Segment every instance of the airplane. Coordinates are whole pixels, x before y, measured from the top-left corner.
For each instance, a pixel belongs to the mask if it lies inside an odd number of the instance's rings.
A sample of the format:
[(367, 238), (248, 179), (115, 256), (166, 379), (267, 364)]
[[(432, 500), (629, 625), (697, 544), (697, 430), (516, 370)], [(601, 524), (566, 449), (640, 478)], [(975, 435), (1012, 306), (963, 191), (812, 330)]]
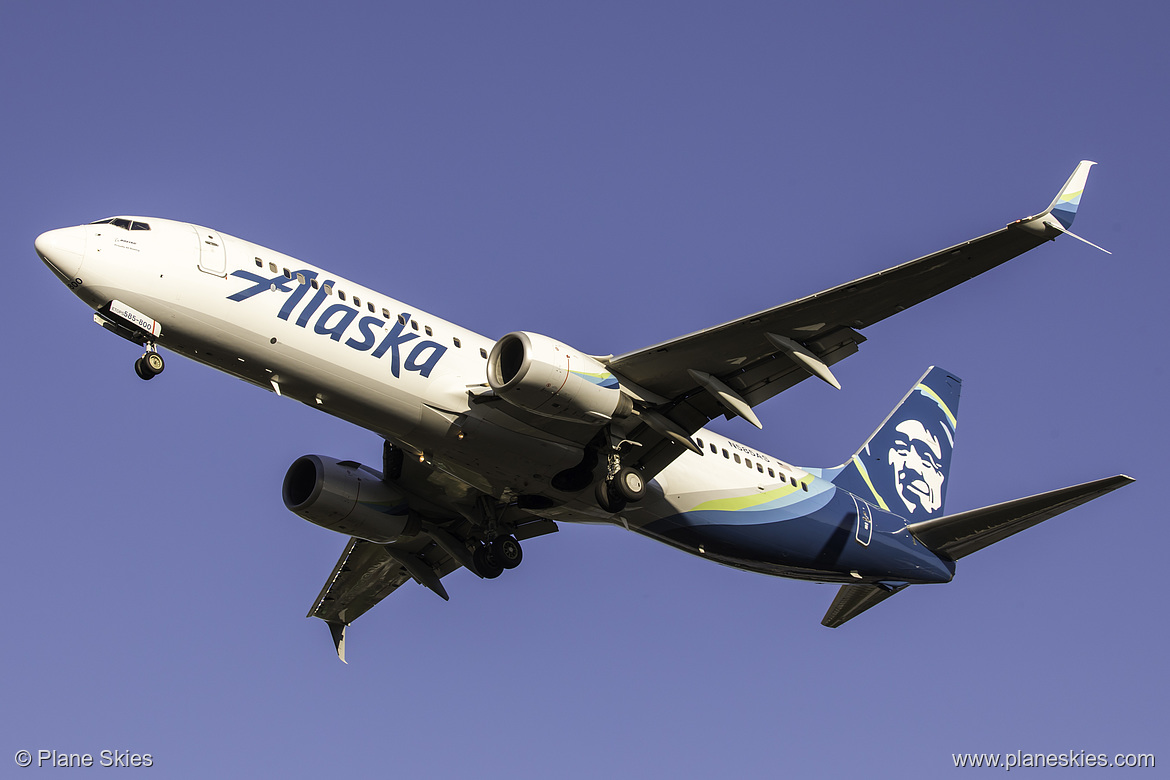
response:
[(1134, 481), (1122, 474), (956, 514), (944, 513), (961, 383), (953, 373), (931, 366), (854, 456), (831, 469), (797, 467), (705, 428), (712, 419), (737, 417), (762, 428), (754, 407), (810, 377), (841, 388), (830, 367), (857, 351), (869, 326), (1058, 237), (1070, 233), (1092, 162), (1083, 160), (1046, 210), (992, 232), (857, 280), (717, 326), (620, 355), (592, 356), (543, 334), (517, 331), (493, 340), (309, 263), (203, 226), (153, 217), (119, 216), (46, 232), (34, 239), (37, 255), (94, 313), (94, 322), (146, 350), (135, 362), (136, 375), (149, 381), (165, 370), (161, 347), (360, 426), (383, 439), (381, 469), (321, 455), (305, 455), (290, 465), (281, 487), (284, 505), (301, 518), (350, 538), (307, 615), (325, 621), (343, 663), (347, 626), (409, 580), (449, 599), (442, 578), (461, 568), (490, 580), (522, 563), (522, 542), (556, 531), (561, 522), (613, 524), (727, 566), (760, 573), (841, 585), (821, 623), (836, 628), (912, 584), (949, 582), (960, 558)]

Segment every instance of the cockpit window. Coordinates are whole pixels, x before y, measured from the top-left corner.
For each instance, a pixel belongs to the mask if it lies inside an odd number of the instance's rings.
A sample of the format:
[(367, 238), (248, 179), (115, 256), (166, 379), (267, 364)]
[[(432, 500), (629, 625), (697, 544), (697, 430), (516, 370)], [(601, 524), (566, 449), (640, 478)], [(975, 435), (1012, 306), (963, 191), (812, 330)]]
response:
[(151, 228), (149, 223), (128, 220), (123, 218), (108, 218), (89, 223), (90, 225), (108, 224), (112, 224), (122, 229), (140, 231), (149, 231)]

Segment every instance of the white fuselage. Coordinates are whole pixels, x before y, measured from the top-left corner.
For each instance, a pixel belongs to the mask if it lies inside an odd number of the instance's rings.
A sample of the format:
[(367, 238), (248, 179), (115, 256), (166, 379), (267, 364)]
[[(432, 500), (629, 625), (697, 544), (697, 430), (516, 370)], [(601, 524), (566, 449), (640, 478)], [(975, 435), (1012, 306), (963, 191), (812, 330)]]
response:
[(696, 434), (705, 454), (684, 453), (652, 480), (650, 496), (615, 516), (600, 510), (589, 491), (558, 493), (548, 483), (553, 475), (581, 460), (581, 445), (519, 420), (493, 404), (474, 403), (473, 395), (486, 388), (486, 363), (495, 341), (295, 258), (207, 228), (156, 218), (141, 218), (151, 229), (131, 230), (108, 223), (60, 229), (38, 238), (39, 254), (79, 297), (99, 312), (115, 300), (159, 323), (158, 345), (373, 431), (461, 483), (503, 500), (518, 494), (545, 494), (558, 502), (539, 514), (559, 521), (619, 523), (634, 531), (652, 521), (717, 501), (736, 501), (789, 489), (813, 495), (833, 488), (814, 475), (704, 429)]

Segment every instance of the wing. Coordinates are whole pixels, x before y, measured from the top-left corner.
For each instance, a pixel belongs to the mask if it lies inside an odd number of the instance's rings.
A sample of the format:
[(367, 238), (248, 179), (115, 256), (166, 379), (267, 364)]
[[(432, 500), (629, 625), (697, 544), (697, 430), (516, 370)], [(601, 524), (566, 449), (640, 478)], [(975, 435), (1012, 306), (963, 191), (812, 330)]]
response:
[(347, 626), (407, 581), (415, 578), (446, 600), (448, 596), (440, 581), (442, 577), (461, 567), (462, 563), (439, 547), (429, 536), (421, 535), (406, 542), (393, 545), (382, 545), (354, 538), (349, 542), (309, 612), (307, 616), (320, 618), (330, 625), (338, 655), (344, 661), (344, 631)]
[(839, 387), (828, 367), (856, 352), (865, 337), (858, 331), (985, 272), (1068, 231), (1092, 162), (1082, 161), (1046, 212), (1017, 221), (996, 231), (869, 276), (737, 320), (610, 359), (609, 368), (641, 395), (641, 401), (652, 409), (631, 437), (641, 445), (636, 465), (652, 477), (689, 445), (686, 438), (713, 418), (737, 414), (758, 425), (751, 408), (814, 374)]
[[(471, 551), (477, 543), (466, 541), (472, 532), (471, 524), (465, 518), (440, 524), (420, 519), (420, 532), (412, 537), (386, 546), (352, 537), (306, 616), (320, 618), (329, 625), (339, 658), (345, 662), (345, 631), (347, 626), (409, 580), (414, 580), (446, 600), (450, 600), (441, 578), (464, 566), (478, 576)], [(508, 529), (517, 540), (522, 541), (557, 531), (556, 524), (549, 520), (533, 517), (508, 524)]]

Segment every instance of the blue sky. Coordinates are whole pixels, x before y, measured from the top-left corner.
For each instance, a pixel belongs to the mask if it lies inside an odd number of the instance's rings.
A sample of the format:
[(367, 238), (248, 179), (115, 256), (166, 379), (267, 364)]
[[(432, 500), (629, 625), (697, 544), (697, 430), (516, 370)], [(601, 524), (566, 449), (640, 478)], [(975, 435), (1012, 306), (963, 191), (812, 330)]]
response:
[[(1, 641), (0, 763), (20, 749), (151, 752), (156, 776), (632, 777), (799, 776), (935, 777), (949, 770), (952, 752), (1152, 752), (1165, 759), (1166, 623), (1159, 576), (1166, 544), (1165, 267), (1167, 11), (1157, 3), (936, 4), (614, 3), (60, 3), (5, 3), (0, 37), (4, 207), (0, 221), (7, 277), (4, 481), (7, 504), (0, 558), (10, 614)], [(127, 212), (201, 223), (305, 259), (490, 336), (531, 329), (593, 353), (621, 353), (823, 289), (984, 233), (1043, 209), (1081, 158), (1097, 160), (1074, 228), (1113, 255), (1064, 238), (867, 331), (862, 351), (835, 369), (843, 391), (810, 381), (759, 408), (764, 431), (733, 421), (719, 430), (792, 463), (826, 467), (848, 457), (929, 364), (965, 378), (948, 509), (964, 510), (1123, 471), (1137, 484), (962, 561), (951, 585), (914, 587), (835, 632), (818, 624), (836, 589), (727, 570), (613, 528), (571, 527), (528, 544), (522, 568), (490, 583), (459, 572), (447, 579), (450, 604), (417, 586), (405, 586), (351, 628), (348, 667), (335, 661), (324, 624), (303, 618), (345, 541), (286, 512), (278, 492), (287, 465), (309, 451), (377, 463), (380, 443), (371, 434), (178, 357), (149, 385), (132, 373), (137, 349), (92, 325), (88, 311), (37, 261), (31, 242), (40, 231)]]

